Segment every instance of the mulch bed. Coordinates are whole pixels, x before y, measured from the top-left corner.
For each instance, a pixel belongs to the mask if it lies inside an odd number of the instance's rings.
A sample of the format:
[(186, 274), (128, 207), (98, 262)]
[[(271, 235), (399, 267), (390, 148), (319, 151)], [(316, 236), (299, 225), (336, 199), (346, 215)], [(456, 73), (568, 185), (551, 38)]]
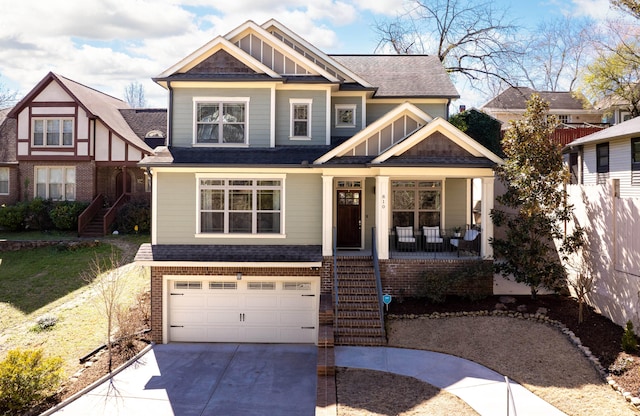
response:
[[(396, 299), (389, 304), (388, 313), (402, 315), (415, 315), (450, 312), (493, 311), (498, 303), (515, 312), (519, 306), (521, 311), (525, 308), (527, 313), (534, 313), (540, 308), (546, 308), (549, 318), (561, 322), (579, 338), (584, 346), (588, 347), (594, 355), (598, 357), (603, 367), (610, 370), (611, 375), (621, 388), (636, 396), (640, 395), (640, 355), (623, 353), (621, 346), (622, 336), (624, 332), (623, 328), (595, 311), (592, 307), (585, 305), (584, 310), (584, 319), (582, 323), (578, 323), (578, 303), (574, 298), (558, 295), (538, 295), (535, 300), (528, 296), (507, 296), (516, 302), (508, 303), (502, 302), (504, 296), (491, 296), (481, 300), (473, 301), (451, 296), (447, 298), (445, 302), (440, 304), (430, 303), (423, 299), (413, 298)], [(613, 369), (620, 370), (620, 374), (613, 374)]]

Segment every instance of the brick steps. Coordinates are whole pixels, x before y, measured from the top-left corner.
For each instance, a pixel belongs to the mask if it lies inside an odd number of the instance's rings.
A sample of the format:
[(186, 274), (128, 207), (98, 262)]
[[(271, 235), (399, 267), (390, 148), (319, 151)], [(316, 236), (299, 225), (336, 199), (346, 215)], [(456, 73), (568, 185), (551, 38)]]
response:
[(334, 334), (334, 345), (380, 346), (386, 344), (386, 336), (380, 322), (379, 307), (372, 257), (357, 258), (351, 257), (337, 258), (338, 284), (338, 299), (337, 324)]

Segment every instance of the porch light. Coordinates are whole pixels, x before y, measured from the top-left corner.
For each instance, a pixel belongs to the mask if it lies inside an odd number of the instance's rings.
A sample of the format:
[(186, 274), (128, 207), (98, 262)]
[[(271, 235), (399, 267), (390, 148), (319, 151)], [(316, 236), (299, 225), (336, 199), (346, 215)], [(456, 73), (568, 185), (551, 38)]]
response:
[(236, 277), (238, 281), (242, 280), (242, 273), (240, 272), (238, 272), (236, 276)]

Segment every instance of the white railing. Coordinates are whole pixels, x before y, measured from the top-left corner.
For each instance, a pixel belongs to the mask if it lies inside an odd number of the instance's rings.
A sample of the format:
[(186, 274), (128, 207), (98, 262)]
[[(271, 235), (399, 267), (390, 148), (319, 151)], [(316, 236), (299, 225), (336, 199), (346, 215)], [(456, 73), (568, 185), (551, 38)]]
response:
[(508, 378), (509, 377), (505, 376), (506, 389), (507, 393), (507, 413), (506, 411), (507, 416), (510, 416), (510, 411), (512, 407), (513, 409), (513, 416), (517, 416), (517, 414), (515, 406), (515, 402), (514, 400), (512, 391), (510, 387), (510, 383)]

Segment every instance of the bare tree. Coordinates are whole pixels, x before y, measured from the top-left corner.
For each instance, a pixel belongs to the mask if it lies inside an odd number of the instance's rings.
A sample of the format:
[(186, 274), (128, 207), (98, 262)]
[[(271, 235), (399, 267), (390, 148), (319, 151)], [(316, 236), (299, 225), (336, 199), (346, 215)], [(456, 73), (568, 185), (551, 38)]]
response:
[(133, 81), (125, 87), (124, 96), (126, 101), (131, 107), (136, 108), (141, 108), (146, 107), (146, 101), (144, 87), (142, 84), (136, 81)]
[(588, 52), (594, 40), (594, 22), (588, 19), (578, 19), (570, 17), (564, 17), (553, 20), (544, 21), (534, 30), (525, 34), (521, 42), (522, 55), (514, 55), (520, 75), (520, 79), (534, 89), (540, 91), (572, 91), (575, 87), (581, 70), (590, 57)]
[(112, 372), (113, 352), (113, 338), (117, 314), (121, 304), (121, 298), (125, 289), (126, 278), (121, 259), (117, 252), (113, 249), (111, 253), (107, 258), (96, 255), (92, 261), (87, 271), (83, 276), (84, 280), (93, 284), (98, 295), (98, 308), (103, 313), (107, 321), (106, 334), (106, 342), (108, 357), (108, 371)]
[(17, 102), (17, 92), (11, 90), (7, 87), (0, 81), (0, 109), (12, 106)]
[(375, 51), (391, 50), (399, 54), (412, 54), (425, 53), (436, 55), (450, 73), (463, 75), (472, 80), (484, 79), (491, 77), (510, 83), (512, 78), (503, 63), (512, 59), (513, 55), (518, 54), (513, 38), (517, 28), (514, 24), (507, 22), (505, 12), (497, 10), (491, 1), (479, 2), (471, 0), (412, 0), (405, 11), (392, 20), (377, 22), (375, 28), (379, 41)]

